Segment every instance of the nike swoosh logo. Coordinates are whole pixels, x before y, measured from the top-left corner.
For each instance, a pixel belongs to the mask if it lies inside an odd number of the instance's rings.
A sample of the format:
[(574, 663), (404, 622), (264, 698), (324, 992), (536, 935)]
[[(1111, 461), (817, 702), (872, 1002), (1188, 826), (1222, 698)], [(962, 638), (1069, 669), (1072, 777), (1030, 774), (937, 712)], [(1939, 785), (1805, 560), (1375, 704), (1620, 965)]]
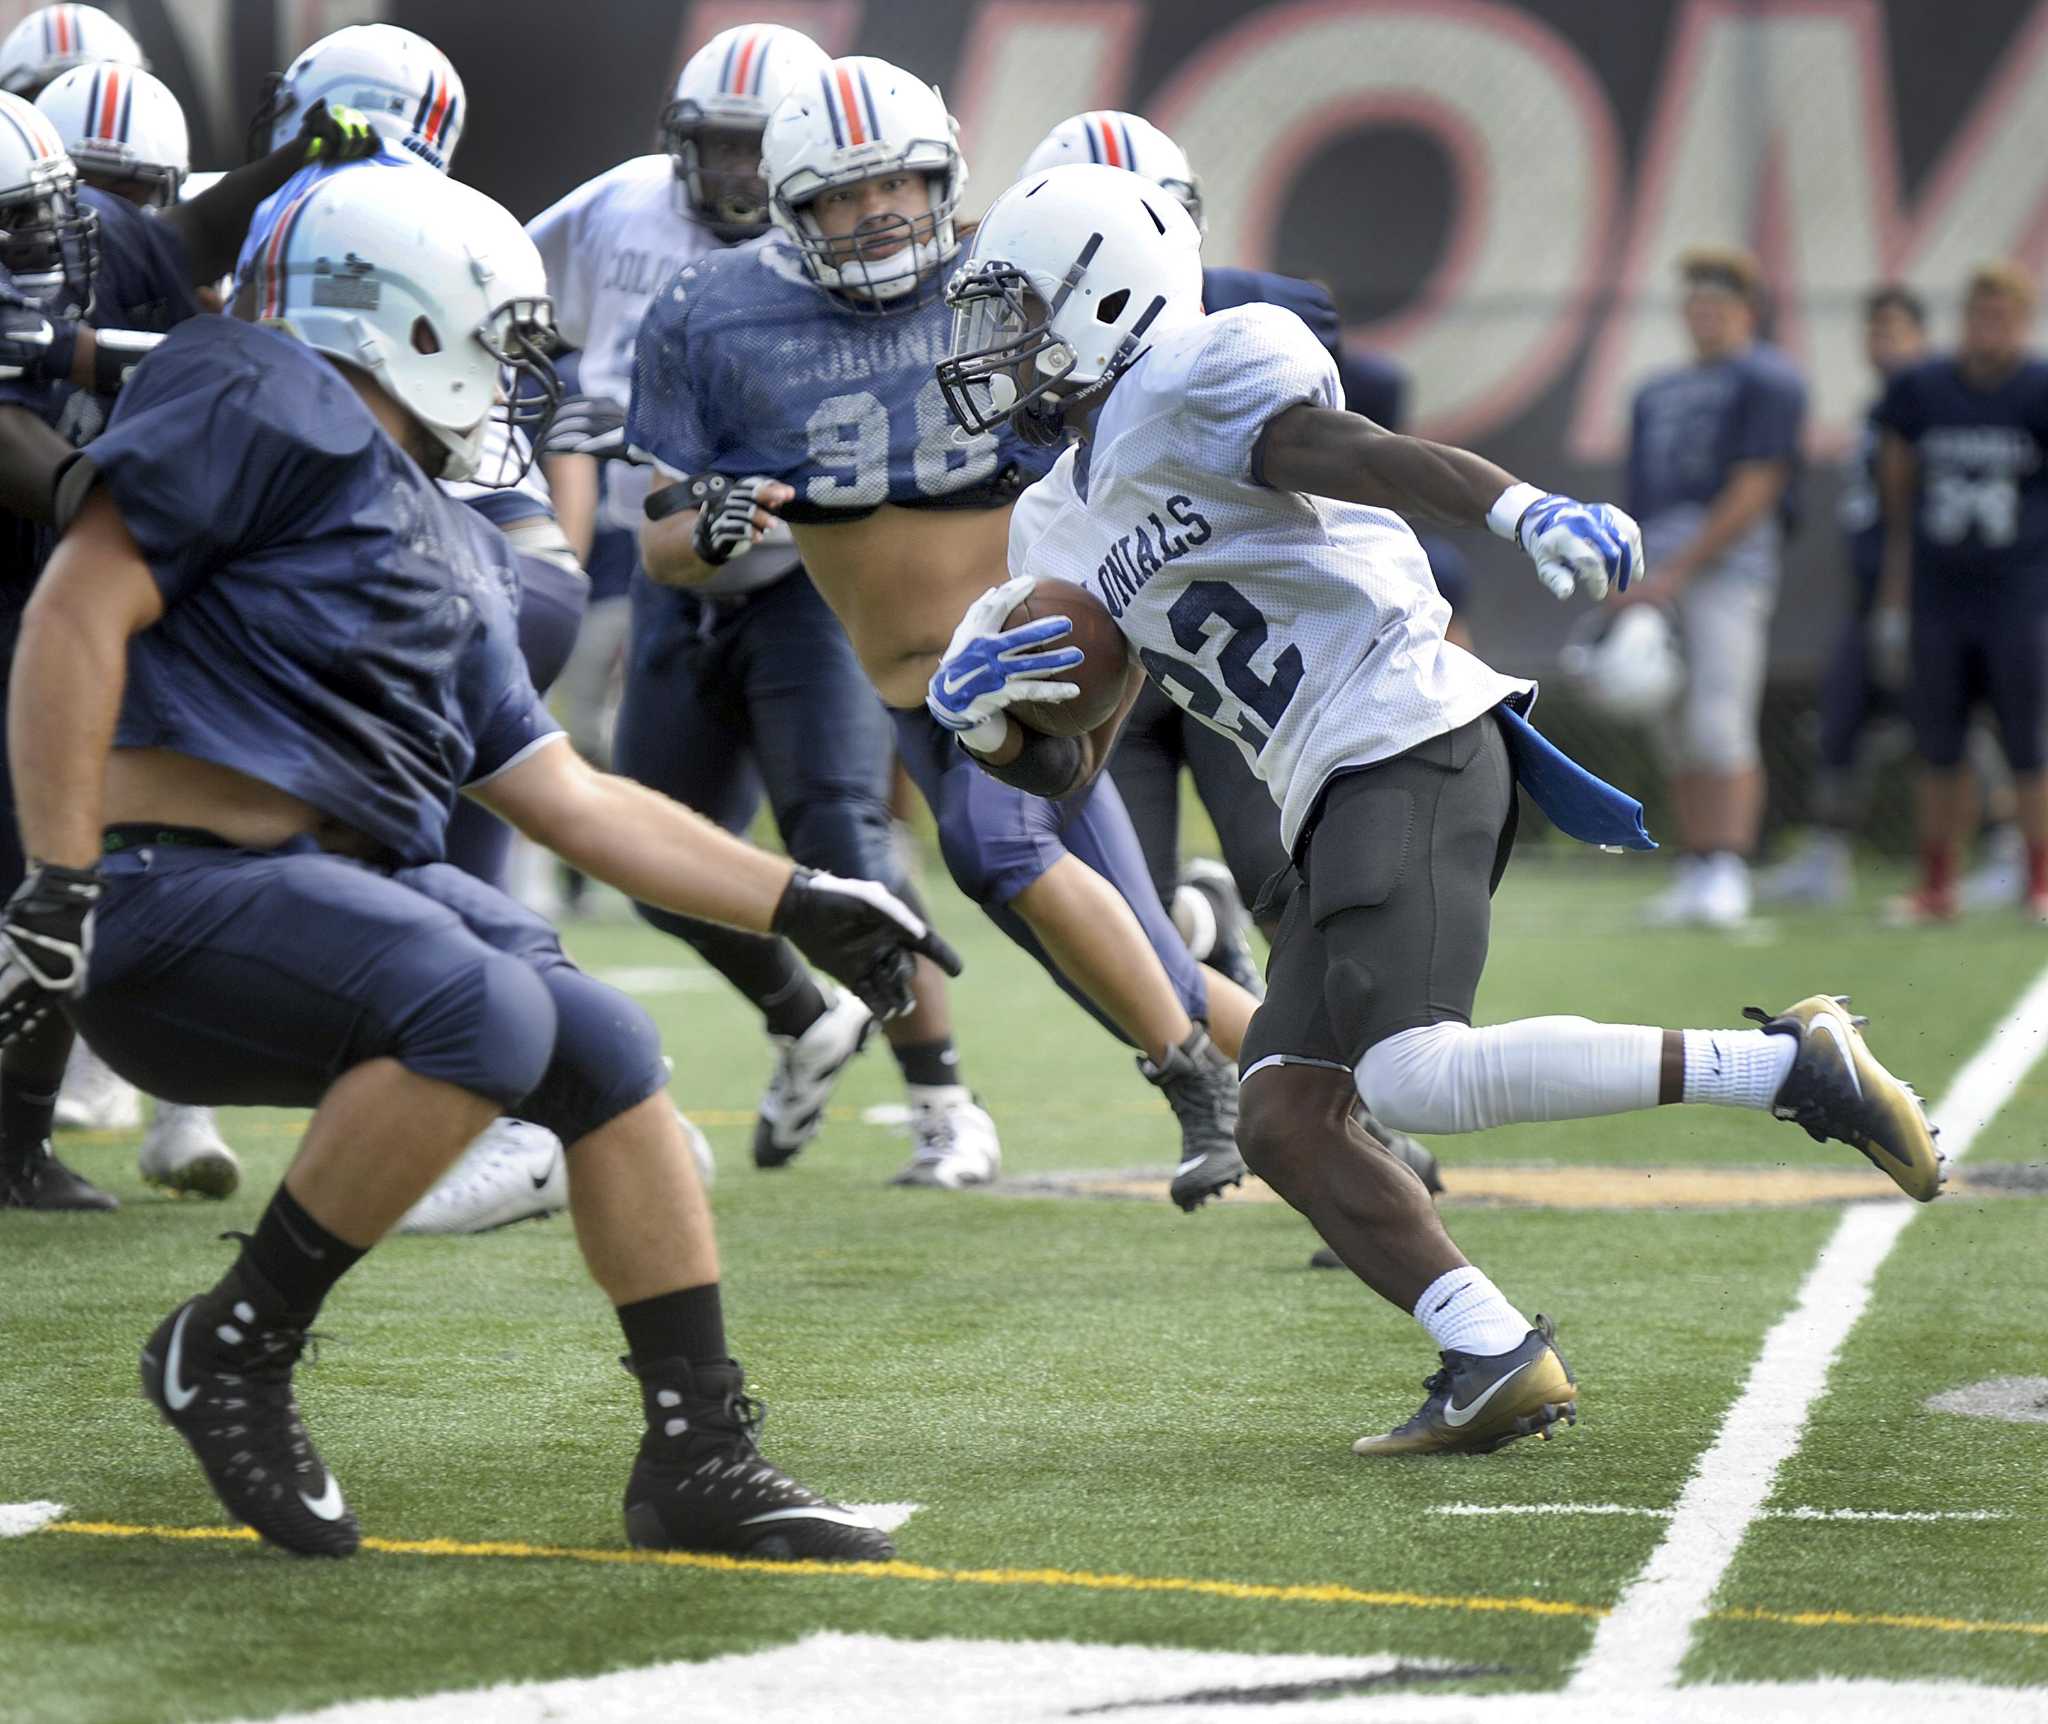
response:
[(550, 1159), (543, 1171), (538, 1174), (528, 1174), (535, 1191), (545, 1190), (553, 1176), (559, 1151), (550, 1152)]
[(182, 1359), (182, 1338), (191, 1308), (188, 1304), (179, 1314), (170, 1339), (163, 1382), (165, 1400), (172, 1411), (183, 1411), (198, 1394), (198, 1385), (184, 1386), (180, 1384), (180, 1370)]
[(1810, 1022), (1809, 1029), (1811, 1033), (1826, 1032), (1842, 1055), (1858, 1100), (1863, 1099), (1863, 1091), (1853, 1049), (1849, 1045), (1836, 1021), (1829, 1015), (1818, 1015)]
[(300, 1499), (309, 1511), (324, 1520), (331, 1522), (339, 1521), (345, 1511), (345, 1503), (337, 1479), (329, 1472), (325, 1487), (319, 1498), (308, 1497), (303, 1491), (299, 1493)]
[(1176, 1178), (1202, 1165), (1208, 1158), (1206, 1152), (1181, 1161), (1176, 1168), (1175, 1173)]
[(845, 1509), (821, 1505), (816, 1507), (801, 1507), (765, 1512), (742, 1521), (740, 1526), (753, 1526), (794, 1519), (815, 1520), (852, 1527), (874, 1529), (874, 1523), (865, 1516)]
[(1498, 1391), (1537, 1361), (1528, 1360), (1494, 1382), (1462, 1410), (1458, 1408), (1447, 1398), (1443, 1416), (1447, 1424), (1455, 1428), (1463, 1427), (1479, 1415)]

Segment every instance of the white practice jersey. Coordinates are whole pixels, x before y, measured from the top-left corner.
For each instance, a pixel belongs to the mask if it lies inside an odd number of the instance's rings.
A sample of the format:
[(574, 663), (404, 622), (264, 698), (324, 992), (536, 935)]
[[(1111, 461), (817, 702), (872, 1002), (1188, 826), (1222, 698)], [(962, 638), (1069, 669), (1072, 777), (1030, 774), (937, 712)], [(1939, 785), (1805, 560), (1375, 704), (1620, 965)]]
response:
[(1255, 303), (1169, 327), (1112, 389), (1089, 444), (1069, 449), (1045, 478), (1021, 496), (1010, 527), (1010, 573), (1059, 578), (1087, 587), (1105, 603), (1149, 675), (1176, 704), (1237, 743), (1281, 807), (1283, 839), (1291, 848), (1322, 787), (1337, 772), (1391, 758), (1474, 719), (1532, 684), (1506, 678), (1443, 638), (1450, 615), (1411, 528), (1387, 511), (1272, 489), (1253, 477), (1253, 451), (1268, 421), (1295, 403), (1341, 408), (1342, 390), (1330, 353), (1290, 310)]
[[(580, 381), (583, 393), (626, 405), (631, 399), (635, 340), (652, 297), (685, 265), (724, 243), (687, 213), (670, 158), (664, 153), (632, 158), (580, 186), (527, 223), (527, 232), (541, 254), (553, 296), (556, 323), (566, 345), (582, 350)], [(773, 583), (796, 566), (797, 558), (787, 528), (778, 524), (758, 547), (694, 590), (714, 595), (751, 591)], [(598, 525), (638, 533), (651, 476), (649, 468), (615, 463), (608, 477)]]

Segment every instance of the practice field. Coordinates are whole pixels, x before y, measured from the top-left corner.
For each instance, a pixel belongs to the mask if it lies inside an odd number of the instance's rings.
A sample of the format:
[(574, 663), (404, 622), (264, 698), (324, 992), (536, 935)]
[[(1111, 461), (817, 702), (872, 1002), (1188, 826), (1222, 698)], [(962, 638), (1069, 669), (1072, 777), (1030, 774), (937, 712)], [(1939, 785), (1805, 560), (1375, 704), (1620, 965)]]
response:
[[(226, 1206), (160, 1201), (136, 1182), (130, 1141), (67, 1139), (66, 1154), (125, 1201), (113, 1218), (0, 1217), (0, 1504), (63, 1504), (61, 1518), (0, 1508), (0, 1685), (0, 1717), (41, 1721), (266, 1718), (349, 1702), (438, 1695), (414, 1707), (348, 1707), (347, 1719), (1529, 1718), (2048, 1717), (2048, 1212), (2048, 1083), (2038, 1070), (2048, 936), (2004, 916), (1900, 935), (1860, 913), (1784, 918), (1743, 940), (1634, 931), (1632, 912), (1662, 867), (1587, 855), (1518, 865), (1502, 893), (1484, 1018), (1556, 1011), (1661, 1023), (1719, 1023), (1823, 989), (1854, 994), (1880, 1056), (1939, 1101), (1968, 1152), (1951, 1195), (1915, 1211), (1852, 1154), (1759, 1116), (1700, 1109), (1439, 1141), (1457, 1239), (1525, 1309), (1552, 1313), (1584, 1396), (1578, 1428), (1480, 1460), (1364, 1462), (1349, 1441), (1408, 1416), (1435, 1361), (1419, 1329), (1340, 1274), (1308, 1270), (1309, 1230), (1281, 1204), (1237, 1199), (1186, 1218), (1155, 1197), (1058, 1194), (1052, 1176), (1170, 1168), (1177, 1144), (1164, 1108), (1112, 1046), (929, 871), (936, 910), (971, 964), (956, 996), (969, 1075), (1002, 1126), (1010, 1192), (954, 1195), (886, 1188), (906, 1140), (862, 1113), (899, 1095), (879, 1045), (849, 1075), (827, 1134), (789, 1171), (757, 1174), (746, 1149), (766, 1049), (747, 1014), (685, 951), (632, 924), (575, 926), (578, 957), (641, 992), (666, 1029), (679, 1097), (715, 1142), (729, 1324), (769, 1413), (770, 1455), (844, 1501), (904, 1508), (899, 1563), (851, 1573), (626, 1554), (617, 1504), (638, 1421), (614, 1323), (581, 1273), (566, 1218), (470, 1240), (392, 1240), (331, 1299), (300, 1400), (370, 1539), (351, 1564), (298, 1563), (226, 1529), (190, 1458), (135, 1393), (136, 1348), (170, 1303), (215, 1277), (293, 1148), (296, 1115), (229, 1115), (251, 1178)], [(1978, 1392), (1989, 1416), (1926, 1404), (1997, 1378), (2037, 1382)]]

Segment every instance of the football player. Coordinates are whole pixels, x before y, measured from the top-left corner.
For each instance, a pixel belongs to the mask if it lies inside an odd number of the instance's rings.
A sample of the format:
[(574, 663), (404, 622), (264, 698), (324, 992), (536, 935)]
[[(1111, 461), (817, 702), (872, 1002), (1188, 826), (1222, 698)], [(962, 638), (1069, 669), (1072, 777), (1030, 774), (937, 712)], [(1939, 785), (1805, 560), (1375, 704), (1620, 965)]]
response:
[[(1240, 988), (1197, 966), (1162, 909), (1113, 784), (1062, 803), (1032, 785), (998, 786), (977, 774), (922, 705), (924, 688), (958, 613), (999, 568), (1013, 500), (1045, 460), (1005, 428), (958, 437), (948, 421), (930, 365), (943, 352), (948, 318), (938, 284), (959, 253), (954, 219), (966, 172), (944, 102), (931, 86), (880, 59), (836, 60), (789, 92), (768, 122), (761, 150), (774, 234), (691, 262), (655, 298), (640, 332), (627, 437), (678, 482), (650, 495), (641, 546), (647, 574), (664, 585), (701, 586), (787, 520), (806, 570), (843, 625), (871, 683), (894, 712), (898, 752), (934, 812), (946, 861), (957, 883), (1077, 1001), (1139, 1050), (1141, 1071), (1165, 1093), (1183, 1132), (1172, 1195), (1187, 1210), (1241, 1179), (1230, 1060), (1252, 1003)], [(801, 679), (808, 665), (792, 658), (779, 673)]]
[[(0, 263), (29, 304), (17, 309), (15, 376), (0, 384), (0, 480), (8, 499), (7, 569), (0, 583), (0, 677), (12, 663), (21, 613), (49, 548), (50, 485), (61, 462), (100, 432), (122, 379), (163, 331), (197, 311), (193, 285), (220, 275), (257, 203), (306, 161), (365, 149), (368, 129), (344, 109), (331, 114), (323, 104), (301, 116), (302, 129), (265, 158), (228, 175), (204, 195), (172, 209), (146, 211), (124, 197), (83, 186), (48, 116), (17, 97), (0, 97)], [(47, 1148), (73, 1037), (65, 1021), (55, 1016), (0, 1055), (0, 1207), (111, 1208), (114, 1200), (58, 1163)], [(225, 1197), (240, 1175), (210, 1116), (172, 1107), (160, 1110), (139, 1152), (143, 1178), (173, 1190)], [(0, 821), (0, 879), (11, 889), (24, 873), (9, 799)]]
[(83, 182), (146, 208), (166, 209), (176, 204), (190, 169), (189, 128), (181, 106), (171, 90), (147, 70), (98, 61), (63, 73), (34, 98), (37, 107), (51, 120)]
[(1179, 205), (1124, 172), (1076, 164), (1025, 179), (996, 200), (948, 290), (958, 321), (938, 378), (950, 411), (970, 436), (1021, 421), (1036, 436), (1079, 439), (1018, 505), (1010, 539), (1012, 579), (970, 606), (931, 685), (933, 711), (969, 717), (959, 747), (989, 772), (1073, 796), (1092, 780), (1113, 741), (1114, 719), (1086, 737), (1052, 738), (1009, 720), (1008, 705), (1065, 696), (1065, 618), (1003, 626), (1039, 575), (1085, 584), (1117, 620), (1143, 673), (1243, 750), (1279, 805), (1295, 876), (1269, 970), (1270, 990), (1245, 1040), (1241, 1142), (1247, 1163), (1302, 1212), (1362, 1280), (1420, 1321), (1444, 1355), (1421, 1411), (1390, 1435), (1359, 1440), (1362, 1454), (1489, 1449), (1575, 1416), (1577, 1390), (1541, 1317), (1531, 1324), (1452, 1243), (1420, 1182), (1353, 1122), (1357, 1101), (1397, 1129), (1431, 1133), (1612, 1113), (1686, 1100), (1756, 1108), (1852, 1143), (1916, 1199), (1937, 1195), (1941, 1164), (1917, 1098), (1874, 1059), (1841, 1003), (1815, 995), (1749, 1031), (1680, 1032), (1554, 1017), (1476, 1028), (1470, 1018), (1488, 941), (1489, 898), (1510, 853), (1517, 777), (1564, 830), (1591, 841), (1648, 846), (1639, 807), (1552, 750), (1519, 714), (1535, 692), (1443, 640), (1446, 611), (1406, 517), (1493, 530), (1522, 544), (1553, 594), (1597, 596), (1643, 572), (1636, 524), (1618, 510), (1542, 493), (1471, 453), (1398, 435), (1339, 409), (1335, 365), (1294, 314), (1262, 304), (1204, 316), (1198, 233)]
[(0, 90), (33, 102), (50, 83), (72, 68), (92, 63), (108, 63), (146, 70), (148, 63), (133, 35), (101, 8), (83, 4), (57, 4), (40, 7), (20, 20), (0, 43)]
[[(515, 219), (478, 192), (423, 173), (394, 199), (384, 176), (350, 173), (315, 187), (256, 269), (262, 327), (224, 316), (187, 319), (137, 371), (103, 436), (63, 469), (56, 501), (63, 536), (26, 615), (9, 742), (31, 872), (0, 918), (0, 1036), (61, 1004), (128, 1077), (187, 1099), (313, 1107), (302, 1148), (219, 1284), (175, 1306), (143, 1348), (143, 1392), (192, 1451), (228, 1514), (295, 1554), (348, 1556), (359, 1525), (308, 1435), (294, 1397), (293, 1371), (324, 1298), (492, 1116), (516, 1101), (571, 1146), (577, 1234), (591, 1272), (617, 1308), (647, 1420), (624, 1500), (632, 1543), (778, 1557), (887, 1558), (888, 1538), (765, 1462), (754, 1443), (760, 1417), (724, 1340), (711, 1221), (671, 1103), (654, 1025), (632, 1001), (577, 971), (539, 917), (438, 858), (456, 793), (478, 795), (535, 839), (636, 896), (792, 937), (884, 1014), (907, 1007), (912, 953), (958, 963), (910, 911), (873, 884), (835, 881), (753, 849), (665, 799), (585, 766), (567, 747), (533, 690), (518, 652), (505, 539), (433, 483), (474, 473), (505, 370), (551, 389), (545, 272)], [(335, 258), (357, 260), (351, 293), (332, 292)]]
[[(446, 174), (467, 118), (464, 85), (454, 66), (433, 43), (411, 31), (376, 22), (345, 27), (310, 45), (272, 82), (250, 125), (251, 146), (259, 148), (290, 129), (309, 105), (345, 93), (358, 103), (381, 143), (377, 151), (348, 164), (313, 164), (259, 208), (243, 243), (237, 269), (238, 291), (247, 290), (265, 249), (282, 244), (293, 212), (331, 172)], [(573, 647), (588, 596), (588, 581), (559, 524), (523, 431), (494, 420), (475, 480), (449, 487), (511, 541), (519, 583), (514, 598), (528, 674), (544, 694)], [(524, 1121), (494, 1121), (425, 1203), (401, 1223), (404, 1231), (472, 1232), (560, 1211), (568, 1201), (560, 1145)], [(505, 886), (512, 830), (482, 806), (464, 802), (454, 812), (446, 845), (448, 860), (495, 886)]]
[(2011, 772), (2026, 861), (2025, 915), (2048, 923), (2048, 751), (2044, 751), (2044, 665), (2048, 665), (2048, 361), (2028, 351), (2037, 298), (2033, 278), (2016, 264), (1991, 262), (1972, 272), (1957, 351), (1909, 368), (1892, 380), (1879, 406), (1878, 484), (1885, 525), (1878, 617), (1886, 654), (1910, 666), (1909, 682), (1922, 770), (1917, 794), (1922, 873), (1918, 890), (1893, 910), (1897, 919), (1913, 923), (1945, 922), (1958, 914), (1956, 867), (1972, 822), (1972, 787), (1964, 752), (1971, 711), (1980, 699), (1991, 707)]
[[(809, 865), (911, 891), (885, 802), (892, 743), (887, 719), (841, 627), (804, 572), (786, 528), (689, 590), (634, 579), (625, 683), (612, 744), (616, 769), (744, 833), (765, 795), (790, 854)], [(633, 344), (650, 302), (683, 265), (768, 231), (768, 195), (760, 173), (763, 128), (783, 95), (798, 83), (813, 87), (828, 58), (808, 37), (784, 27), (750, 24), (716, 34), (685, 65), (663, 117), (664, 152), (634, 158), (576, 189), (528, 225), (549, 269), (564, 339), (583, 347), (584, 391), (624, 404), (631, 394)], [(785, 1165), (817, 1134), (834, 1084), (873, 1028), (857, 999), (828, 997), (789, 947), (639, 906), (645, 919), (686, 941), (758, 1008), (778, 1054), (758, 1111), (752, 1154), (761, 1167)], [(984, 1183), (998, 1172), (1001, 1148), (993, 1121), (974, 1099), (954, 1046), (943, 976), (921, 974), (918, 1010), (885, 1030), (903, 1077), (914, 1145), (901, 1182), (949, 1188)], [(605, 524), (637, 526), (648, 487), (645, 468), (613, 469)]]

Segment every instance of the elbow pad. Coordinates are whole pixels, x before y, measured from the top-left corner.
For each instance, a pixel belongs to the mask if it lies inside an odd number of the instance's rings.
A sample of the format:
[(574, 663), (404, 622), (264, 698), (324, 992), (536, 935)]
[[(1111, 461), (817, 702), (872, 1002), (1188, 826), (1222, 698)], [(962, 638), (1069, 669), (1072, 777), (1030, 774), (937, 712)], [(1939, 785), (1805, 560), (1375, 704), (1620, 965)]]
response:
[(1082, 775), (1082, 753), (1080, 739), (1073, 737), (1053, 737), (1023, 728), (1023, 748), (1014, 761), (998, 766), (961, 747), (986, 772), (1008, 785), (1030, 794), (1056, 800), (1075, 791)]

